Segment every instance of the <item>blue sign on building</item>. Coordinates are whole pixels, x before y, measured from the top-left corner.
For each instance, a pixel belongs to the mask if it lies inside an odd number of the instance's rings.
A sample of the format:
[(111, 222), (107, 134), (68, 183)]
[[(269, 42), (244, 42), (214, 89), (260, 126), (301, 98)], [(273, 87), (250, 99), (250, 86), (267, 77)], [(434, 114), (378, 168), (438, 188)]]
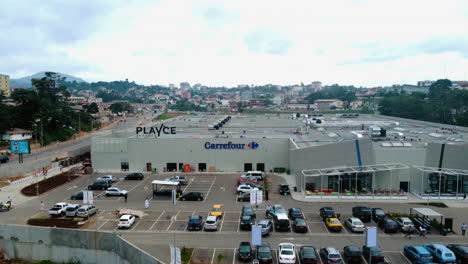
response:
[(10, 145), (11, 149), (10, 150), (12, 154), (30, 154), (30, 148), (29, 141), (10, 141)]

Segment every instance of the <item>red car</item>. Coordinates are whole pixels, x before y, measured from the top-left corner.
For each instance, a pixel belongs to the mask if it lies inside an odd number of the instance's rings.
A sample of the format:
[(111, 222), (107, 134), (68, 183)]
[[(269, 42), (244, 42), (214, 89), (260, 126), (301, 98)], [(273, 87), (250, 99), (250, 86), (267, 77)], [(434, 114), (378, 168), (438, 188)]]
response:
[(245, 182), (249, 182), (257, 184), (258, 180), (257, 182), (257, 179), (246, 177), (241, 177), (243, 178), (239, 178), (237, 181), (237, 183), (238, 185)]

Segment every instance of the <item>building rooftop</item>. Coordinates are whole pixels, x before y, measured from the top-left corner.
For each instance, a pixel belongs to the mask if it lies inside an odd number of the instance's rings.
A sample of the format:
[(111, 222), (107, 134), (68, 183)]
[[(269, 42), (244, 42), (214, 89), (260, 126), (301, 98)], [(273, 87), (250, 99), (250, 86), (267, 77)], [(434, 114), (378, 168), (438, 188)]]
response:
[[(176, 127), (176, 134), (161, 136), (165, 138), (244, 138), (292, 138), (299, 147), (310, 147), (368, 137), (368, 126), (377, 126), (386, 128), (386, 139), (376, 142), (376, 146), (384, 148), (393, 148), (424, 147), (429, 143), (468, 144), (468, 128), (452, 126), (413, 120), (407, 120), (377, 115), (361, 115), (351, 119), (339, 117), (334, 114), (328, 114), (318, 117), (314, 117), (293, 119), (291, 114), (239, 115), (231, 113), (231, 119), (220, 130), (209, 130), (208, 126), (223, 118), (225, 115), (198, 114), (178, 117), (164, 122), (165, 126)], [(128, 138), (137, 137), (135, 129), (121, 130), (104, 136), (118, 138)], [(312, 118), (319, 119), (323, 122), (317, 125)], [(154, 126), (159, 128), (160, 124), (155, 122)]]

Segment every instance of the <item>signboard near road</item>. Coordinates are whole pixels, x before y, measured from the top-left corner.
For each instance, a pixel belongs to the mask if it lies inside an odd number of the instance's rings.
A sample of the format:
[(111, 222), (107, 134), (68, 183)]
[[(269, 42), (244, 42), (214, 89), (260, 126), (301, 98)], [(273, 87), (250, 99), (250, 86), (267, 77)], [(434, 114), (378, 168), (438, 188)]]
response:
[(365, 245), (368, 247), (372, 247), (377, 246), (377, 228), (375, 227), (367, 227), (366, 230), (366, 238)]
[(30, 154), (30, 148), (29, 141), (10, 141), (10, 150), (12, 154)]
[(262, 244), (261, 226), (257, 225), (253, 226), (252, 225), (252, 230), (251, 234), (252, 234), (251, 242), (252, 245), (256, 245), (257, 246)]

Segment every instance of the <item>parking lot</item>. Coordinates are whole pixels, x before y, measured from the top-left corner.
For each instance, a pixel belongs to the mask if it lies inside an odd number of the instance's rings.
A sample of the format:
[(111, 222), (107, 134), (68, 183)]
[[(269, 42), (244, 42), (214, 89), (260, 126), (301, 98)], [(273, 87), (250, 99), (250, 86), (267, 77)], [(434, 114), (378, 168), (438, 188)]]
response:
[[(178, 238), (178, 245), (196, 248), (194, 257), (206, 258), (208, 262), (218, 262), (217, 258), (220, 254), (225, 257), (219, 262), (225, 263), (238, 263), (234, 252), (240, 241), (250, 241), (250, 232), (240, 230), (239, 223), (242, 205), (250, 204), (250, 202), (237, 202), (236, 181), (240, 174), (184, 174), (188, 179), (188, 184), (181, 187), (184, 193), (191, 191), (202, 192), (206, 199), (202, 201), (180, 201), (174, 206), (169, 197), (157, 197), (153, 200), (151, 181), (161, 180), (177, 174), (164, 173), (166, 174), (145, 174), (144, 180), (127, 181), (123, 180), (124, 174), (114, 175), (119, 179), (112, 185), (128, 191), (128, 199), (126, 203), (123, 197), (106, 197), (104, 191), (93, 191), (94, 203), (99, 210), (98, 216), (93, 216), (93, 224), (86, 229), (120, 233), (130, 241), (158, 257), (164, 259), (169, 256), (161, 256), (160, 252), (152, 251), (155, 245), (167, 246), (174, 233)], [(341, 222), (351, 215), (351, 207), (361, 205), (383, 208), (387, 212), (397, 212), (408, 213), (410, 208), (416, 206), (408, 203), (372, 202), (367, 203), (349, 202), (298, 202), (287, 196), (279, 196), (278, 186), (283, 180), (275, 175), (269, 178), (270, 191), (269, 200), (260, 205), (257, 211), (257, 219), (265, 219), (265, 205), (282, 204), (286, 210), (292, 207), (302, 207), (308, 226), (309, 232), (302, 234), (291, 232), (273, 232), (263, 240), (270, 242), (272, 249), (277, 249), (278, 243), (287, 242), (295, 244), (297, 248), (301, 245), (311, 245), (317, 248), (331, 246), (341, 250), (345, 245), (363, 246), (365, 234), (353, 233), (346, 227), (339, 233), (330, 232), (318, 215), (320, 207), (333, 206), (336, 212), (341, 214)], [(83, 190), (103, 174), (87, 175), (47, 193), (25, 205), (8, 213), (12, 215), (10, 222), (17, 223), (18, 219), (26, 219), (33, 216), (46, 215), (37, 211), (38, 205), (41, 200), (45, 201), (47, 210), (56, 202), (79, 203), (83, 202), (69, 200), (71, 195)], [(378, 237), (387, 261), (391, 263), (409, 263), (401, 253), (403, 246), (410, 244), (420, 245), (425, 243), (436, 242), (445, 244), (454, 242), (465, 243), (464, 239), (458, 234), (445, 237), (433, 232), (423, 239), (418, 237), (408, 240), (402, 233), (385, 234), (378, 228)], [(213, 204), (224, 204), (224, 215), (219, 222), (218, 230), (213, 232), (199, 231), (187, 231), (188, 216), (201, 215), (205, 221)], [(128, 208), (142, 211), (144, 216), (137, 219), (134, 225), (128, 230), (117, 229), (118, 217), (118, 209)], [(454, 218), (455, 226), (465, 219), (464, 213), (458, 208), (433, 208), (438, 211)], [(144, 205), (145, 199), (149, 199), (150, 205), (147, 210)], [(375, 222), (369, 222), (365, 226), (375, 226)], [(273, 264), (277, 262), (275, 252)], [(231, 238), (225, 240), (227, 234)], [(155, 235), (161, 239), (154, 239)]]

